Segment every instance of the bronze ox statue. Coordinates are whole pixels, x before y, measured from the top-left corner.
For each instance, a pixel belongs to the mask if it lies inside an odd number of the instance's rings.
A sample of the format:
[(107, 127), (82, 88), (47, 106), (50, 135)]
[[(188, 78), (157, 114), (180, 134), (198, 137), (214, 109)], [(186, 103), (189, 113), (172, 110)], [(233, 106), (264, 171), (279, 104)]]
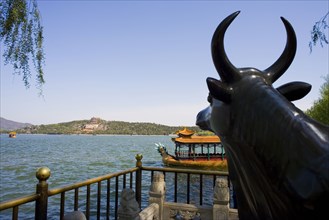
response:
[(262, 71), (255, 68), (237, 68), (229, 60), (225, 52), (223, 42), (225, 31), (240, 12), (235, 12), (222, 21), (214, 33), (211, 44), (212, 58), (217, 71), (221, 79), (207, 78), (207, 84), (210, 92), (209, 97), (210, 106), (197, 115), (197, 125), (204, 130), (213, 130), (221, 139), (228, 157), (229, 174), (236, 193), (239, 216), (240, 220), (263, 219), (329, 219), (329, 127), (309, 118), (299, 109), (290, 102), (299, 99), (306, 95), (311, 88), (307, 83), (297, 82), (289, 83), (276, 89), (272, 85), (288, 68), (294, 59), (297, 43), (295, 33), (291, 25), (286, 19), (282, 18), (287, 34), (287, 41), (283, 53), (273, 65)]

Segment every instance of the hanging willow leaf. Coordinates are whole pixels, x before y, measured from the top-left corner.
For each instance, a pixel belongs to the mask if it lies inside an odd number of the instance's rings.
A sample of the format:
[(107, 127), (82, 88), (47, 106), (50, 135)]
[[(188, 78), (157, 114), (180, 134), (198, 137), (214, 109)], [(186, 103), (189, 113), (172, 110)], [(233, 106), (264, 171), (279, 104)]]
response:
[(313, 46), (317, 46), (315, 45), (319, 42), (322, 48), (325, 42), (325, 44), (327, 44), (329, 43), (327, 38), (325, 34), (325, 30), (329, 27), (327, 21), (327, 17), (328, 19), (329, 12), (327, 12), (327, 14), (314, 24), (313, 28), (311, 32), (311, 40), (309, 43), (310, 52), (312, 52)]
[(11, 64), (14, 70), (13, 74), (21, 75), (24, 84), (26, 88), (29, 88), (32, 75), (30, 65), (32, 62), (36, 73), (36, 86), (42, 95), (42, 85), (45, 84), (43, 67), (45, 58), (43, 48), (43, 28), (41, 24), (41, 19), (36, 0), (27, 1), (25, 0), (5, 0), (0, 3), (0, 40), (4, 45), (4, 64)]

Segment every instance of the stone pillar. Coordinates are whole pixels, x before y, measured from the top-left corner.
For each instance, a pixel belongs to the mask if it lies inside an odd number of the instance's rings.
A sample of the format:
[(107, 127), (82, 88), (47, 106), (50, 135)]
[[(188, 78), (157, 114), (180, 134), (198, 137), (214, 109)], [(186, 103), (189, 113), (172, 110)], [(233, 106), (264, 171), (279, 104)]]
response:
[(118, 211), (118, 219), (123, 220), (139, 220), (139, 214), (140, 210), (138, 202), (136, 200), (135, 196), (135, 192), (131, 189), (123, 189), (122, 193), (121, 194), (120, 205)]
[(214, 190), (214, 196), (213, 215), (213, 219), (228, 220), (229, 218), (229, 193), (228, 182), (227, 177), (217, 177), (216, 182)]
[(150, 185), (149, 198), (149, 205), (153, 203), (155, 203), (159, 205), (159, 220), (162, 220), (163, 218), (163, 208), (165, 200), (165, 194), (166, 188), (165, 184), (164, 177), (163, 173), (159, 172), (155, 172), (153, 176), (153, 180), (151, 186)]

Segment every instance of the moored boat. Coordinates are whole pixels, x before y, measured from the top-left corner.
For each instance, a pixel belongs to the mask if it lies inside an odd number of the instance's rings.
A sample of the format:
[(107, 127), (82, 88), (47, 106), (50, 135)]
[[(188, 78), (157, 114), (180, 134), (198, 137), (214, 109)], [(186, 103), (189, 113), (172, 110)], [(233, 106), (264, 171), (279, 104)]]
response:
[(16, 138), (16, 135), (17, 133), (13, 131), (11, 132), (9, 132), (9, 138)]
[(200, 136), (194, 135), (194, 131), (189, 130), (185, 128), (177, 132), (178, 137), (172, 138), (172, 140), (175, 144), (175, 155), (170, 155), (166, 148), (166, 147), (161, 144), (157, 144), (158, 150), (162, 157), (163, 163), (167, 166), (176, 166), (189, 168), (202, 169), (223, 171), (227, 171), (227, 162), (224, 148), (218, 136)]

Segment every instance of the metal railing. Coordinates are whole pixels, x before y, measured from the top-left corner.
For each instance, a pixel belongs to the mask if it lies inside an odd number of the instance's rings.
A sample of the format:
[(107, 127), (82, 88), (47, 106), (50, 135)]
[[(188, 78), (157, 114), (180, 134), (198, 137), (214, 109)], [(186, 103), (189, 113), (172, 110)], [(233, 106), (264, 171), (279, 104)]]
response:
[[(66, 212), (79, 211), (83, 211), (87, 219), (117, 219), (119, 203), (119, 192), (128, 187), (134, 189), (136, 195), (136, 199), (139, 204), (141, 209), (147, 207), (149, 187), (155, 171), (159, 171), (164, 173), (167, 186), (167, 198), (173, 202), (178, 202), (179, 198), (186, 201), (180, 201), (188, 204), (192, 203), (202, 205), (206, 203), (212, 203), (212, 193), (215, 182), (217, 176), (228, 176), (228, 172), (194, 170), (184, 169), (153, 167), (143, 167), (141, 161), (142, 155), (138, 154), (136, 157), (136, 167), (123, 171), (105, 175), (62, 187), (48, 190), (48, 185), (47, 180), (50, 176), (50, 170), (44, 167), (37, 170), (36, 176), (40, 182), (37, 185), (35, 194), (0, 203), (0, 219), (6, 217), (2, 215), (3, 211), (11, 209), (11, 217), (6, 216), (7, 218), (16, 219), (24, 218), (27, 213), (20, 213), (19, 208), (24, 204), (35, 202), (34, 213), (34, 219), (38, 220), (50, 218), (49, 216), (58, 216), (54, 219), (63, 219)], [(49, 202), (51, 197), (60, 197), (53, 201)], [(51, 205), (52, 211), (48, 211)]]

